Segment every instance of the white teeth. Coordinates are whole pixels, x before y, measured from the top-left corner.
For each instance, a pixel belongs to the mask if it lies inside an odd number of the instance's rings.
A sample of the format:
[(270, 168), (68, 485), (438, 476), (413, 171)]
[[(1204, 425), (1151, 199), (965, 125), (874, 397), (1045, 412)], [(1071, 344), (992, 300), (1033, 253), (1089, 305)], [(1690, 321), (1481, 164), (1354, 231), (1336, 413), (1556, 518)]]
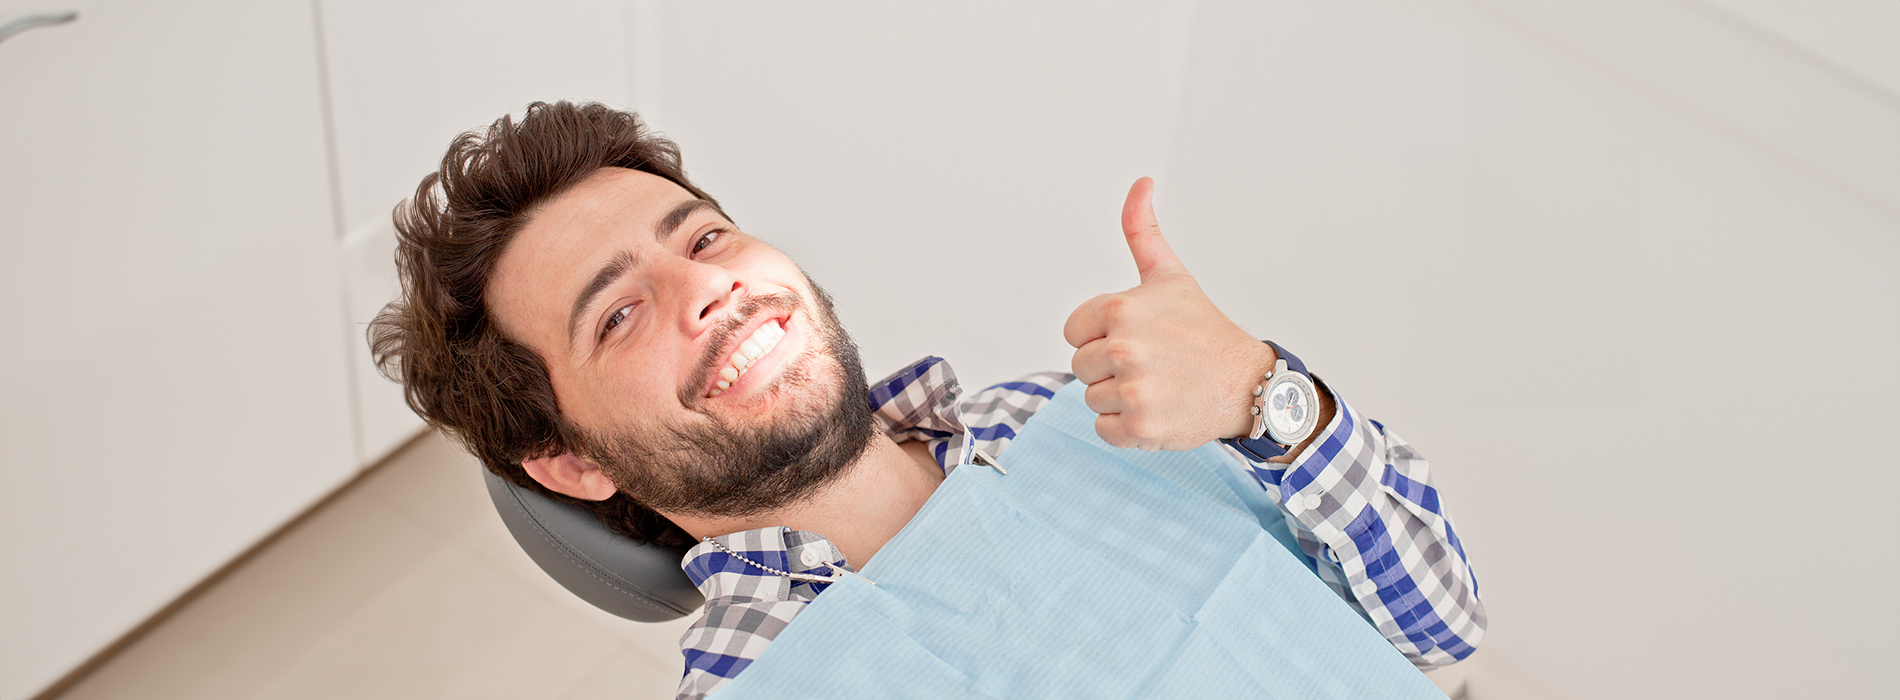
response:
[(760, 358), (769, 353), (787, 333), (779, 321), (772, 321), (763, 325), (741, 343), (729, 360), (729, 365), (721, 369), (717, 387), (708, 396), (717, 396), (726, 390)]

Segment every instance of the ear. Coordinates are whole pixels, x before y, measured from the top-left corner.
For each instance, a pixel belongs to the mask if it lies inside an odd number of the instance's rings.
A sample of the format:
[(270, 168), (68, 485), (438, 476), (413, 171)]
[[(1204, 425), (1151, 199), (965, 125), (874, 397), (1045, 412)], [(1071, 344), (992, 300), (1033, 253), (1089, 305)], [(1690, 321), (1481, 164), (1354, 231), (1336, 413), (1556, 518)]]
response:
[(552, 491), (580, 499), (598, 501), (606, 500), (617, 492), (617, 488), (600, 467), (592, 461), (569, 453), (559, 455), (526, 459), (521, 464), (530, 477)]

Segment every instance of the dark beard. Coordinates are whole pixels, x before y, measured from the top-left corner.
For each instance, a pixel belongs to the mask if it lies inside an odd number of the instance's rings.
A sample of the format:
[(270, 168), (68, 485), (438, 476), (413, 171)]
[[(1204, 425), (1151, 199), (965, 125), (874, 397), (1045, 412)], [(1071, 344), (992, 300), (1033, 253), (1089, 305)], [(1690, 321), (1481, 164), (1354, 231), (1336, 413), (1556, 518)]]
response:
[(806, 303), (795, 293), (748, 298), (715, 333), (695, 383), (682, 390), (681, 402), (699, 413), (701, 419), (642, 434), (633, 430), (583, 434), (579, 451), (599, 463), (618, 488), (639, 503), (657, 511), (719, 517), (749, 516), (799, 502), (845, 472), (867, 449), (876, 432), (857, 346), (838, 323), (829, 294), (812, 282), (818, 305), (807, 354), (788, 363), (773, 391), (793, 395), (818, 387), (815, 364), (835, 361), (840, 379), (838, 392), (814, 406), (790, 406), (770, 423), (736, 425), (703, 409), (703, 390), (723, 362), (728, 341), (747, 321), (768, 310), (799, 310)]

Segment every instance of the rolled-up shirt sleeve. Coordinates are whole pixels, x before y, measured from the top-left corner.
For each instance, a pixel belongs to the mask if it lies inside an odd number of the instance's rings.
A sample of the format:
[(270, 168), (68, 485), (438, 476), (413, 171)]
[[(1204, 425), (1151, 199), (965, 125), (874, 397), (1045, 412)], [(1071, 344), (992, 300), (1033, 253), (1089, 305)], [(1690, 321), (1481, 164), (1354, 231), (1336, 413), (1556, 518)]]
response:
[(1335, 415), (1292, 464), (1253, 461), (1236, 451), (1284, 510), (1290, 529), (1324, 581), (1370, 620), (1380, 633), (1422, 670), (1447, 665), (1471, 655), (1485, 631), (1486, 617), (1475, 578), (1462, 545), (1433, 483), (1429, 462), (1394, 432), (1357, 412), (1339, 394), (1328, 389), (1335, 401)]

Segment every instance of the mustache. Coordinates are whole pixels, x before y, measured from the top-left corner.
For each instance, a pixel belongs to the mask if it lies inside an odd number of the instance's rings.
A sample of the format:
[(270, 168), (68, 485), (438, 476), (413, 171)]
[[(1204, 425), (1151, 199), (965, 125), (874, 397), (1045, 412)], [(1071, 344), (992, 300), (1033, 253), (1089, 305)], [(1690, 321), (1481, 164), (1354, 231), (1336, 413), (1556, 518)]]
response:
[(714, 331), (691, 382), (680, 388), (679, 397), (683, 405), (696, 407), (704, 398), (704, 389), (722, 366), (728, 346), (733, 337), (754, 318), (762, 313), (787, 311), (795, 313), (804, 306), (804, 299), (795, 292), (788, 291), (774, 294), (748, 297), (741, 301), (736, 308)]

